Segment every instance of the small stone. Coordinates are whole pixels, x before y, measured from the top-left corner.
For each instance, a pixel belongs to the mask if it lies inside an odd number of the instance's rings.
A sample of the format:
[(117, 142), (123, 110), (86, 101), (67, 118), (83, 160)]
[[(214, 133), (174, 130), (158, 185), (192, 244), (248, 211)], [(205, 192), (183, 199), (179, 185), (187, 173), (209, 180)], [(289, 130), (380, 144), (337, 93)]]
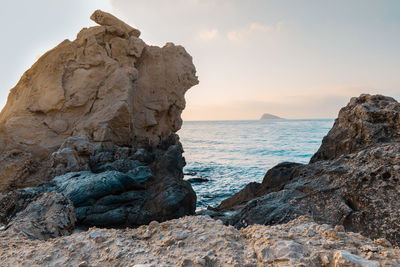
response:
[(168, 247), (169, 246), (170, 246), (175, 243), (175, 240), (172, 238), (168, 238), (164, 240), (162, 244), (162, 246)]
[(354, 266), (373, 267), (380, 267), (380, 264), (376, 261), (372, 261), (350, 253), (346, 251), (339, 251), (335, 253), (334, 258), (335, 262), (335, 266)]
[(345, 232), (345, 229), (343, 225), (336, 225), (334, 228), (335, 231), (340, 232)]
[(97, 232), (95, 231), (89, 234), (90, 238), (95, 239), (93, 240), (97, 243), (100, 243), (104, 241), (106, 239)]
[(175, 240), (182, 240), (186, 239), (189, 235), (190, 232), (187, 230), (185, 230), (185, 231), (177, 233), (174, 233), (173, 236)]
[(382, 251), (381, 254), (382, 256), (387, 258), (392, 257), (392, 253), (389, 251)]
[(145, 230), (147, 231), (143, 234), (143, 238), (145, 239), (147, 239), (151, 238), (152, 234), (150, 230)]
[(198, 265), (204, 266), (206, 264), (206, 260), (198, 256), (198, 257), (195, 258), (195, 263), (200, 264)]
[(192, 264), (192, 262), (189, 258), (183, 257), (185, 258), (181, 258), (180, 261), (180, 266), (188, 266)]
[(325, 249), (329, 249), (332, 247), (328, 244), (326, 243), (322, 243), (324, 244), (321, 244), (321, 247)]
[(309, 228), (306, 232), (306, 236), (313, 237), (311, 236), (315, 236), (316, 233), (310, 229)]
[(327, 255), (323, 255), (321, 258), (322, 262), (324, 265), (328, 265), (330, 262), (329, 257)]
[(52, 259), (52, 255), (46, 255), (44, 259), (46, 261), (50, 261)]
[(370, 245), (365, 245), (361, 247), (360, 246), (360, 250), (364, 252), (378, 252), (378, 248)]
[(331, 229), (330, 228), (327, 232), (327, 236), (330, 238), (332, 238), (336, 239), (337, 238), (337, 234), (336, 231), (335, 231)]
[(160, 223), (156, 221), (151, 221), (153, 222), (150, 222), (148, 226), (149, 228), (150, 229), (154, 229), (159, 227)]
[(375, 240), (372, 242), (376, 245), (380, 245), (384, 247), (392, 247), (392, 245), (387, 239), (383, 238), (380, 238)]
[(79, 263), (78, 266), (79, 267), (88, 267), (88, 265), (87, 261), (83, 261)]

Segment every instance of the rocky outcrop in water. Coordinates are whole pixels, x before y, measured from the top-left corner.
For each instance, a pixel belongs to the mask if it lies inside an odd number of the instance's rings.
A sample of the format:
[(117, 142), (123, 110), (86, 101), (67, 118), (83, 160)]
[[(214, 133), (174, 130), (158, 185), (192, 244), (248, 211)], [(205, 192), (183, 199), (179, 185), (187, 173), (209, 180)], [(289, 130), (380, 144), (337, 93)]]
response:
[[(316, 222), (344, 226), (346, 230), (357, 232), (372, 238), (384, 237), (394, 244), (400, 245), (400, 201), (398, 197), (400, 190), (400, 151), (399, 132), (400, 104), (391, 97), (362, 95), (357, 98), (353, 98), (348, 105), (342, 109), (332, 129), (325, 138), (319, 150), (308, 165), (292, 163), (282, 163), (269, 170), (261, 184), (251, 184), (229, 199), (222, 202), (216, 212), (208, 211), (214, 215), (237, 227), (243, 227), (250, 224), (261, 224), (272, 225), (287, 222), (303, 215), (311, 216)], [(229, 216), (224, 212), (230, 211)]]
[(279, 119), (283, 119), (275, 115), (267, 113), (265, 113), (261, 116), (260, 120), (264, 120)]
[[(182, 169), (185, 163), (179, 138), (175, 133), (182, 126), (181, 113), (185, 106), (184, 93), (198, 83), (191, 57), (183, 47), (168, 43), (162, 48), (145, 44), (139, 37), (140, 31), (131, 27), (110, 14), (98, 10), (90, 17), (101, 25), (82, 29), (74, 41), (66, 40), (42, 56), (22, 77), (16, 86), (10, 92), (7, 103), (0, 115), (0, 203), (19, 194), (26, 196), (55, 192), (65, 194), (74, 204), (78, 224), (113, 226), (142, 224), (154, 220), (160, 221), (194, 213), (196, 197), (189, 183), (183, 180)], [(27, 201), (15, 199), (13, 209), (0, 210), (3, 225), (11, 222), (16, 211), (22, 212), (33, 199)], [(27, 188), (25, 193), (13, 193), (17, 188)]]

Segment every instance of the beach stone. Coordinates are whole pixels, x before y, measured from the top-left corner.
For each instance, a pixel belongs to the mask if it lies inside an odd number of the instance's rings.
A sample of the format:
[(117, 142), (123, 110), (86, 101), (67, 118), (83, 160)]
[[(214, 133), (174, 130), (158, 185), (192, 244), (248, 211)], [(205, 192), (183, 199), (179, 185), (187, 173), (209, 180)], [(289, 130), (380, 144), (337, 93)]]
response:
[(74, 207), (71, 201), (63, 195), (55, 192), (51, 192), (42, 195), (32, 202), (24, 209), (18, 213), (16, 215), (9, 223), (9, 231), (21, 232), (22, 233), (29, 238), (34, 239), (39, 239), (43, 240), (69, 234), (74, 230), (76, 218), (75, 217)]
[(364, 259), (363, 258), (356, 255), (354, 255), (346, 251), (339, 251), (334, 254), (334, 256), (335, 266), (342, 267), (352, 266), (357, 267), (380, 267), (381, 265), (376, 261), (372, 261)]

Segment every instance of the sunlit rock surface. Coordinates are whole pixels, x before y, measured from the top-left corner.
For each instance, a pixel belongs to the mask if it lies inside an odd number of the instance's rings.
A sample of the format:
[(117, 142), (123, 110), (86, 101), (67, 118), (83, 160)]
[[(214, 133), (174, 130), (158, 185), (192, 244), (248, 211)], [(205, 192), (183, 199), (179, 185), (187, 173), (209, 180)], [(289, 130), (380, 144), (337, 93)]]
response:
[[(6, 197), (6, 193), (17, 188), (35, 187), (56, 178), (52, 183), (31, 190), (42, 193), (54, 190), (69, 196), (84, 193), (89, 195), (83, 204), (72, 201), (79, 212), (78, 223), (106, 226), (140, 224), (156, 219), (160, 221), (194, 213), (196, 197), (189, 183), (183, 181), (182, 167), (186, 164), (182, 155), (183, 150), (176, 133), (182, 125), (181, 113), (185, 106), (184, 93), (198, 82), (192, 59), (183, 47), (168, 43), (163, 47), (149, 46), (139, 38), (140, 32), (110, 14), (98, 10), (90, 17), (101, 25), (82, 29), (74, 41), (66, 40), (45, 54), (23, 75), (18, 83), (10, 92), (7, 103), (0, 115), (0, 201)], [(26, 207), (25, 203), (16, 203), (16, 211)], [(121, 183), (114, 184), (115, 177), (124, 177)], [(56, 189), (54, 183), (60, 185)]]

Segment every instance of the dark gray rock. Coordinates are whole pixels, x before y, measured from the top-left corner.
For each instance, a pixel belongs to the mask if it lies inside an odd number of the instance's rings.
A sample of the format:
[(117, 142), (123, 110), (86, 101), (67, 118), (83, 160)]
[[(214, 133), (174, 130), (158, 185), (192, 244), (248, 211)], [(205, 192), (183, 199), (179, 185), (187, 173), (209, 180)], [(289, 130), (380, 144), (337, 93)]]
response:
[(12, 231), (21, 233), (32, 239), (39, 239), (43, 240), (64, 235), (71, 234), (74, 229), (76, 220), (74, 208), (70, 200), (63, 195), (55, 192), (43, 194), (21, 211), (9, 222), (7, 231)]
[[(8, 193), (0, 195), (0, 223), (5, 225), (13, 219), (17, 213), (26, 209), (29, 203), (34, 202), (45, 193), (55, 192), (68, 198), (74, 206), (78, 225), (110, 227), (135, 226), (146, 224), (154, 220), (162, 221), (193, 214), (196, 206), (196, 196), (189, 183), (183, 180), (182, 168), (186, 164), (182, 154), (183, 150), (177, 136), (171, 136), (158, 148), (153, 147), (136, 149), (136, 148), (119, 147), (112, 144), (88, 144), (84, 138), (75, 138), (69, 141), (58, 151), (58, 155), (65, 155), (62, 151), (68, 149), (73, 152), (68, 154), (72, 159), (65, 157), (65, 161), (54, 160), (55, 168), (59, 174), (67, 171), (66, 174), (58, 175), (49, 182), (35, 187), (15, 190)], [(80, 166), (84, 171), (69, 172), (73, 167), (79, 170)]]
[[(209, 211), (210, 215), (221, 219), (228, 223), (240, 228), (252, 224), (264, 224), (268, 225), (284, 223), (302, 215), (310, 215), (316, 222), (334, 225), (343, 225), (347, 231), (359, 232), (373, 239), (383, 237), (395, 244), (400, 245), (400, 200), (398, 196), (400, 191), (400, 161), (399, 118), (399, 103), (388, 97), (363, 95), (358, 98), (353, 98), (348, 106), (341, 111), (338, 119), (310, 164), (282, 163), (269, 170), (261, 184), (251, 184), (231, 198), (222, 202), (220, 206), (213, 210)], [(345, 124), (341, 124), (345, 119), (350, 120)], [(369, 118), (364, 120), (359, 118)]]
[[(214, 214), (215, 217), (228, 210), (232, 210), (234, 215), (227, 217), (221, 217), (228, 223), (240, 228), (252, 224), (264, 224), (268, 225), (281, 223), (285, 223), (301, 215), (310, 215), (316, 222), (334, 225), (341, 224), (349, 231), (359, 232), (372, 238), (384, 237), (395, 244), (400, 244), (400, 202), (398, 196), (400, 189), (400, 143), (381, 145), (348, 155), (343, 155), (336, 160), (322, 161), (307, 165), (293, 165), (290, 170), (285, 170), (286, 173), (290, 173), (289, 177), (280, 188), (266, 185), (260, 185), (254, 190), (258, 196), (241, 205), (234, 203), (245, 192), (240, 192), (234, 196), (232, 200), (227, 200), (218, 207), (219, 214)], [(270, 174), (279, 174), (280, 165), (270, 170)], [(233, 202), (233, 205), (228, 206), (223, 204)]]
[(185, 181), (188, 181), (190, 183), (202, 183), (210, 181), (209, 179), (200, 177), (196, 177), (194, 178), (190, 178)]
[(15, 216), (19, 212), (23, 210), (32, 202), (38, 198), (40, 194), (39, 190), (34, 190), (19, 189), (4, 193), (0, 193), (0, 224), (7, 225)]

